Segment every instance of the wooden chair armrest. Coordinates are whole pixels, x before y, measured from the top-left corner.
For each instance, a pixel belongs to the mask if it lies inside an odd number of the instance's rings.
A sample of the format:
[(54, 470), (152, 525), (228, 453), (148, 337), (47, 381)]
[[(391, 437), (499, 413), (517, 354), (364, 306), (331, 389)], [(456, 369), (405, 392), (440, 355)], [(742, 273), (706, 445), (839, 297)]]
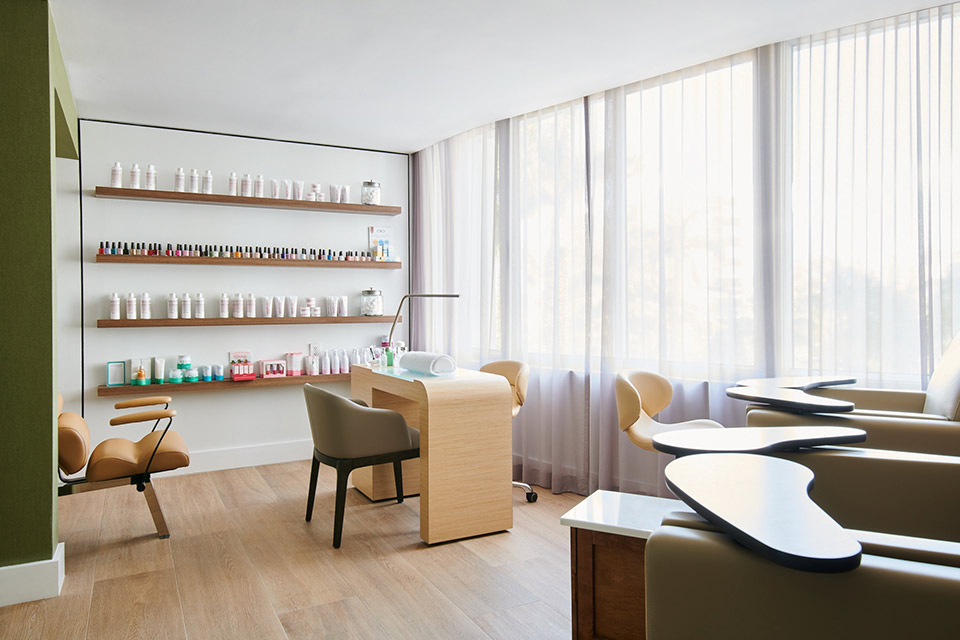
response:
[(167, 418), (173, 418), (176, 414), (176, 410), (170, 409), (159, 409), (133, 413), (115, 417), (110, 420), (109, 425), (116, 426), (140, 422), (156, 421)]
[(172, 398), (169, 396), (149, 396), (151, 397), (135, 398), (118, 402), (114, 405), (115, 409), (123, 409), (156, 405), (167, 404), (171, 402)]

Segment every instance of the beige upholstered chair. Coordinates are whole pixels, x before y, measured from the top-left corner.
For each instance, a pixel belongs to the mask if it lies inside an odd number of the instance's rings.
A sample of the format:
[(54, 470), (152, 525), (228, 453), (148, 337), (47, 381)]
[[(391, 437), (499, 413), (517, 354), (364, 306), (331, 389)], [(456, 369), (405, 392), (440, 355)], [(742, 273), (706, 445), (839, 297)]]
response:
[(403, 503), (402, 471), (401, 460), (419, 457), (419, 431), (408, 426), (400, 413), (388, 409), (370, 408), (358, 400), (351, 400), (307, 383), (303, 388), (313, 438), (314, 448), (305, 520), (309, 522), (312, 516), (320, 463), (333, 467), (337, 470), (336, 498), (333, 543), (334, 548), (340, 548), (348, 476), (353, 469), (392, 462), (394, 466), (397, 502)]
[(671, 383), (666, 378), (655, 373), (638, 370), (629, 370), (618, 373), (615, 380), (615, 392), (619, 425), (635, 445), (646, 450), (655, 451), (652, 442), (653, 436), (659, 433), (687, 429), (722, 428), (721, 424), (708, 419), (701, 419), (671, 424), (662, 423), (651, 418), (669, 406), (674, 392)]
[[(169, 408), (170, 396), (155, 396), (119, 402), (115, 404), (115, 409), (122, 409), (164, 405), (164, 409), (156, 409), (122, 415), (110, 420), (111, 427), (139, 422), (154, 422), (151, 432), (136, 442), (122, 438), (112, 438), (102, 442), (87, 456), (90, 445), (89, 427), (80, 415), (72, 412), (60, 412), (58, 418), (58, 449), (61, 486), (57, 489), (60, 496), (130, 484), (136, 485), (138, 491), (144, 493), (160, 538), (169, 538), (169, 533), (151, 479), (151, 474), (171, 470), (189, 465), (189, 453), (182, 437), (170, 428), (176, 411)], [(85, 477), (67, 479), (63, 474), (71, 475), (80, 471), (86, 465)], [(168, 421), (162, 432), (156, 429), (163, 420)], [(58, 393), (59, 410), (62, 410), (62, 397)]]
[(816, 474), (810, 497), (863, 545), (860, 567), (843, 573), (811, 573), (781, 566), (734, 542), (730, 537), (690, 512), (668, 514), (647, 541), (645, 552), (646, 637), (655, 640), (703, 637), (714, 639), (773, 638), (781, 639), (916, 638), (960, 638), (960, 618), (955, 614), (960, 595), (960, 511), (956, 507), (956, 487), (960, 486), (960, 458), (832, 446), (824, 449), (775, 454), (808, 467)]
[[(516, 417), (525, 401), (529, 378), (529, 366), (524, 362), (513, 360), (502, 360), (487, 363), (480, 367), (480, 371), (499, 375), (507, 379), (511, 387), (512, 397), (512, 416)], [(529, 484), (514, 481), (513, 486), (521, 488), (526, 492), (526, 498), (528, 502), (536, 502), (538, 496)]]
[(747, 408), (747, 426), (824, 425), (848, 426), (864, 429), (868, 436), (862, 447), (960, 456), (960, 334), (947, 348), (930, 378), (926, 391), (886, 390), (849, 387), (825, 387), (808, 390), (808, 394), (853, 402), (856, 408), (853, 412), (826, 414), (799, 414), (754, 404)]

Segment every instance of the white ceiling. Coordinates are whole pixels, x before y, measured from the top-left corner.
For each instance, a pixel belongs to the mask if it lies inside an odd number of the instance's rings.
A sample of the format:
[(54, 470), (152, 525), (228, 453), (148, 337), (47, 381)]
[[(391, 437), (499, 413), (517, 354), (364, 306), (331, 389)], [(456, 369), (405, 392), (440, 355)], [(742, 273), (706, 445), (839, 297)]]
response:
[(929, 6), (932, 0), (593, 0), (491, 0), (468, 2), (453, 0), (151, 0), (50, 0), (80, 117), (386, 150), (412, 152), (476, 126), (762, 45)]

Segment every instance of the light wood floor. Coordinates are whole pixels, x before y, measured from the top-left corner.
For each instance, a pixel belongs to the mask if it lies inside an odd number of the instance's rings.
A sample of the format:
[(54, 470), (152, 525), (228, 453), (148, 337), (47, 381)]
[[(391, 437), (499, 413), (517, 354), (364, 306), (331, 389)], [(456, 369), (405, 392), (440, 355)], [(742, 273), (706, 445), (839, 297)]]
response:
[(559, 524), (559, 517), (583, 498), (574, 494), (555, 495), (539, 489), (540, 501), (528, 505), (521, 490), (514, 490), (514, 528), (508, 532), (428, 547), (419, 540), (419, 499), (372, 504), (352, 488), (348, 496), (342, 548), (331, 547), (334, 500), (334, 471), (322, 465), (313, 522), (303, 522), (309, 461), (154, 479), (171, 533), (170, 540), (158, 540), (143, 496), (130, 486), (60, 498), (59, 535), (66, 545), (66, 574), (61, 597), (0, 608), (0, 637), (73, 639), (146, 638), (234, 639), (297, 638), (570, 638), (569, 531)]

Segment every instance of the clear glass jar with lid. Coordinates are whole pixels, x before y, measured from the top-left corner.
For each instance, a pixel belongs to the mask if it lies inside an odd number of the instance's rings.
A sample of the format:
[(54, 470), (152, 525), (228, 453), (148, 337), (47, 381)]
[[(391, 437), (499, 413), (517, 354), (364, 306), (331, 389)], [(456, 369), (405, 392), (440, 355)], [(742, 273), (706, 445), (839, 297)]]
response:
[(361, 315), (366, 316), (383, 316), (383, 301), (381, 291), (373, 288), (362, 291), (361, 300)]
[(365, 205), (379, 205), (381, 202), (381, 194), (380, 183), (372, 180), (362, 182), (361, 197), (361, 203)]

